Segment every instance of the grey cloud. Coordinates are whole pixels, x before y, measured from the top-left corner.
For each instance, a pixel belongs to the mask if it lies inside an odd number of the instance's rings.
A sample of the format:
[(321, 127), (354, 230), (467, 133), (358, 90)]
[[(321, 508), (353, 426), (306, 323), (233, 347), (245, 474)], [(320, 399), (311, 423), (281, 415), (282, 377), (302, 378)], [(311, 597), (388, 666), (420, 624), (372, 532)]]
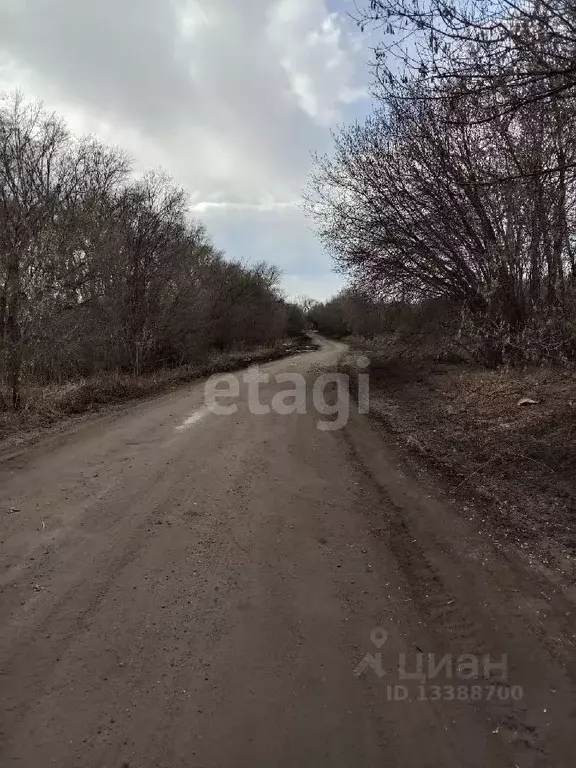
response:
[[(326, 12), (326, 0), (106, 0), (0, 0), (0, 47), (10, 58), (17, 71), (25, 72), (34, 88), (30, 96), (40, 96), (83, 115), (82, 124), (97, 127), (104, 120), (118, 136), (138, 135), (139, 141), (124, 148), (135, 152), (139, 168), (160, 162), (191, 192), (194, 202), (237, 203), (237, 212), (244, 206), (293, 201), (300, 193), (309, 169), (311, 151), (329, 146), (326, 117), (357, 94), (354, 78), (355, 54), (339, 31), (337, 18)], [(277, 226), (278, 208), (273, 215), (260, 216), (261, 227), (273, 233)], [(246, 224), (246, 234), (253, 233), (253, 226)]]
[(28, 0), (24, 3), (3, 6), (0, 12), (0, 43), (15, 59), (38, 73), (39, 77), (55, 83), (70, 100), (84, 104), (118, 119), (127, 118), (156, 129), (176, 119), (189, 92), (190, 83), (179, 62), (175, 42), (179, 37), (178, 20), (171, 4), (162, 0), (140, 0), (136, 3), (116, 0), (99, 0), (95, 2), (81, 2), (69, 0)]

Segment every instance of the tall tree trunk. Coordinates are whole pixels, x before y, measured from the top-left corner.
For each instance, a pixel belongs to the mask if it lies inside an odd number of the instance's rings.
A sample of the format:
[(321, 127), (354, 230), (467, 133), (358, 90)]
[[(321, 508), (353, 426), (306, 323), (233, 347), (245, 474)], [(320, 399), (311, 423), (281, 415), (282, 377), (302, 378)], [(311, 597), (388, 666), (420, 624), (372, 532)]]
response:
[(22, 356), (20, 316), (20, 296), (21, 292), (20, 279), (20, 262), (17, 253), (11, 253), (8, 259), (6, 281), (6, 334), (8, 375), (13, 407), (16, 411), (20, 406), (20, 387)]

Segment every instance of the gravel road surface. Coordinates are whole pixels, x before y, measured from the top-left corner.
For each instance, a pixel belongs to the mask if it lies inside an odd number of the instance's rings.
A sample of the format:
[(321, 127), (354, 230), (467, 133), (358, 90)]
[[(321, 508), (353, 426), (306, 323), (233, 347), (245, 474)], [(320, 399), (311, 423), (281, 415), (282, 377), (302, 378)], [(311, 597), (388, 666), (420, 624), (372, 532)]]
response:
[(235, 414), (217, 415), (206, 408), (203, 382), (84, 422), (15, 452), (5, 452), (0, 463), (0, 700), (0, 765), (112, 768), (336, 767), (574, 767), (574, 598), (500, 546), (426, 476), (412, 473), (365, 416), (353, 411), (344, 429), (318, 429), (323, 419), (310, 400), (317, 375), (335, 364), (344, 347), (324, 340), (319, 350), (262, 366), (271, 381), (261, 385), (260, 398), (265, 404), (287, 387), (277, 376), (298, 373), (307, 378), (306, 413), (251, 413), (243, 373)]

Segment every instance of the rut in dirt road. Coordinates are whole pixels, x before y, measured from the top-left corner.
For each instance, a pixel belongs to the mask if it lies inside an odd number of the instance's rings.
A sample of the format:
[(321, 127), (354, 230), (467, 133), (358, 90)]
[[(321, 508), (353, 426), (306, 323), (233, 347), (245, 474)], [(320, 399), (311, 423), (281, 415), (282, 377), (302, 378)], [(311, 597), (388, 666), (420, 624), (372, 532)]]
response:
[(572, 603), (481, 536), (425, 477), (413, 479), (393, 451), (353, 407), (343, 429), (322, 430), (310, 394), (317, 376), (335, 364), (344, 346), (324, 340), (318, 351), (262, 366), (270, 381), (261, 385), (261, 400), (268, 403), (284, 388), (279, 375), (303, 374), (308, 386), (305, 413), (251, 413), (242, 375), (234, 414), (218, 415), (205, 405), (203, 383), (98, 419), (4, 459), (1, 465), (2, 551), (1, 571), (1, 765), (80, 767), (343, 766), (567, 767), (573, 765), (574, 685)]

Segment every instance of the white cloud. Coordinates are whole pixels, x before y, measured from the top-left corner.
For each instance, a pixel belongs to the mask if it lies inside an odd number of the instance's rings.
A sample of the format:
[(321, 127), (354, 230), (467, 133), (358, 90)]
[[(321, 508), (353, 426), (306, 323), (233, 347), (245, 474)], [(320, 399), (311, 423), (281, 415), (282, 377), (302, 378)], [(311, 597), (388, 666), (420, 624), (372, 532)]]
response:
[(328, 124), (337, 116), (339, 105), (352, 102), (364, 95), (365, 91), (355, 85), (355, 63), (351, 54), (355, 46), (355, 38), (344, 39), (342, 20), (338, 14), (327, 12), (324, 0), (281, 0), (272, 7), (269, 17), (269, 33), (281, 54), (281, 63), (288, 76), (291, 88), (303, 110), (311, 117), (321, 123)]
[[(218, 210), (213, 223), (216, 243), (222, 235), (230, 251), (236, 244), (244, 252), (250, 246), (241, 239), (256, 236), (255, 257), (271, 259), (270, 253), (258, 253), (258, 242), (272, 239), (281, 215), (299, 230), (310, 261), (318, 261), (318, 268), (327, 271), (328, 263), (300, 217), (293, 217), (291, 212), (306, 180), (313, 150), (326, 150), (330, 142), (326, 124), (338, 118), (339, 110), (362, 95), (358, 77), (360, 58), (352, 24), (346, 32), (344, 16), (328, 12), (325, 0), (135, 0), (28, 0), (19, 3), (0, 0), (0, 89), (18, 87), (64, 114), (74, 131), (94, 133), (107, 142), (122, 146), (135, 156), (137, 169), (162, 165), (190, 192), (196, 213), (203, 216)], [(232, 216), (236, 241), (226, 238)]]
[(204, 201), (199, 201), (192, 204), (192, 210), (196, 213), (200, 215), (212, 210), (231, 211), (250, 211), (264, 213), (275, 211), (291, 210), (298, 205), (298, 201), (275, 202), (273, 201), (248, 203), (250, 202)]

